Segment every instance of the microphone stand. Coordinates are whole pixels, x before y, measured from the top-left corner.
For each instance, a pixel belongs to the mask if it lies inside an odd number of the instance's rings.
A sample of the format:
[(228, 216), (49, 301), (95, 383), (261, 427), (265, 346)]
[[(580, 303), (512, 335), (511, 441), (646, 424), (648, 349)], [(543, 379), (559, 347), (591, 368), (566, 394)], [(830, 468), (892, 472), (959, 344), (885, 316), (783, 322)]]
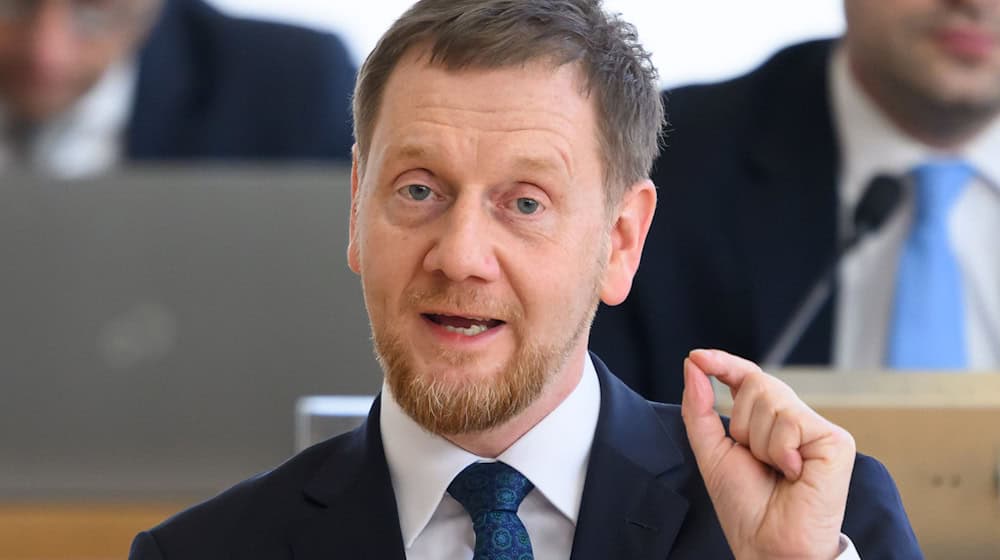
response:
[(854, 229), (851, 235), (840, 243), (834, 256), (828, 263), (804, 298), (799, 302), (795, 312), (786, 323), (777, 339), (763, 358), (762, 363), (765, 368), (774, 369), (783, 365), (832, 292), (834, 279), (840, 262), (866, 235), (880, 228), (898, 205), (901, 195), (902, 186), (899, 180), (887, 175), (878, 175), (870, 182), (855, 210), (853, 218)]
[(764, 357), (762, 361), (763, 366), (768, 369), (774, 369), (783, 365), (805, 331), (812, 322), (832, 292), (835, 274), (841, 259), (863, 236), (863, 232), (855, 231), (849, 239), (841, 243), (835, 256), (826, 266), (823, 272), (806, 295), (796, 307), (796, 311), (785, 325), (778, 338)]

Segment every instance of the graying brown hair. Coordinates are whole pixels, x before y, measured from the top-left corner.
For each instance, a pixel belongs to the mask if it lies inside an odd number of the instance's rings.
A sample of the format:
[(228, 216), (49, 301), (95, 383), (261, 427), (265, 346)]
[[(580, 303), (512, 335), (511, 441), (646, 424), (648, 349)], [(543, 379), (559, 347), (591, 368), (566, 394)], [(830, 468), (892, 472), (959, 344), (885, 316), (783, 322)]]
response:
[(663, 108), (658, 89), (658, 76), (647, 51), (639, 44), (635, 27), (603, 9), (602, 0), (420, 0), (401, 16), (381, 38), (360, 69), (353, 100), (354, 131), (362, 159), (367, 156), (385, 85), (397, 63), (408, 50), (418, 44), (429, 44), (431, 64), (440, 64), (449, 69), (510, 67), (538, 60), (549, 60), (556, 66), (578, 63), (584, 77), (583, 92), (595, 99), (607, 202), (616, 204), (628, 186), (648, 177), (659, 148), (659, 136), (663, 119)]

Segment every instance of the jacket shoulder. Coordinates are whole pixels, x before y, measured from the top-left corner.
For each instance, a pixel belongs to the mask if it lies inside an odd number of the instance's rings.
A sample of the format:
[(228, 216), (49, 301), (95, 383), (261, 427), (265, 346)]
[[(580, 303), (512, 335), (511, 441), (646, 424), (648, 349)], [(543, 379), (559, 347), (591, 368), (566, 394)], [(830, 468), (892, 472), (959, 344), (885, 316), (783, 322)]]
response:
[(714, 128), (731, 128), (735, 125), (756, 121), (762, 111), (780, 110), (787, 99), (807, 93), (803, 90), (814, 86), (817, 78), (821, 78), (826, 71), (833, 40), (825, 39), (793, 45), (780, 50), (752, 71), (737, 77), (720, 82), (688, 85), (666, 90), (663, 94), (668, 120), (667, 134), (668, 146), (673, 131), (683, 127), (685, 133)]
[(345, 44), (336, 34), (320, 29), (285, 23), (232, 15), (225, 13), (201, 0), (174, 0), (166, 9), (159, 33), (173, 40), (190, 42), (201, 56), (208, 56), (227, 65), (219, 70), (228, 73), (239, 72), (245, 66), (255, 72), (266, 70), (279, 73), (282, 79), (292, 76), (308, 78), (314, 85), (318, 75), (349, 73), (352, 80), (356, 68)]
[(276, 529), (313, 514), (318, 505), (309, 500), (302, 489), (328, 458), (344, 452), (350, 438), (355, 436), (353, 432), (320, 443), (296, 455), (277, 467), (244, 480), (215, 496), (176, 514), (153, 528), (138, 535), (133, 543), (130, 558), (153, 560), (163, 558), (206, 559), (227, 557), (232, 544), (243, 541), (251, 535), (261, 536), (280, 534)]
[[(682, 455), (684, 462), (691, 465), (695, 465), (695, 461), (681, 413), (681, 407), (677, 404), (669, 404), (652, 401), (648, 401), (660, 421), (662, 427)], [(728, 418), (722, 417), (723, 422), (728, 434)]]
[(150, 33), (140, 56), (138, 84), (129, 135), (129, 154), (142, 159), (229, 158), (272, 158), (349, 160), (353, 138), (349, 108), (356, 74), (356, 65), (340, 38), (331, 33), (287, 24), (230, 16), (199, 0), (168, 0), (155, 27)]

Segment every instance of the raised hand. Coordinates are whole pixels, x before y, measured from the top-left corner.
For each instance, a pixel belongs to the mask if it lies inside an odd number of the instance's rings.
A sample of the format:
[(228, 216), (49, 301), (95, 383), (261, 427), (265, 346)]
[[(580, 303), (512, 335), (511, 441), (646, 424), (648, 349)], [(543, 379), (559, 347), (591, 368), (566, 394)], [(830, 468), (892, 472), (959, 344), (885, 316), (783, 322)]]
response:
[[(691, 446), (728, 543), (737, 559), (784, 558), (833, 560), (839, 553), (841, 528), (855, 455), (855, 442), (850, 434), (822, 417), (803, 403), (787, 385), (762, 371), (756, 364), (718, 350), (695, 350), (684, 363), (685, 387), (682, 404), (682, 413)], [(713, 408), (714, 398), (707, 374), (713, 376), (730, 388), (734, 402), (728, 438), (720, 418)]]

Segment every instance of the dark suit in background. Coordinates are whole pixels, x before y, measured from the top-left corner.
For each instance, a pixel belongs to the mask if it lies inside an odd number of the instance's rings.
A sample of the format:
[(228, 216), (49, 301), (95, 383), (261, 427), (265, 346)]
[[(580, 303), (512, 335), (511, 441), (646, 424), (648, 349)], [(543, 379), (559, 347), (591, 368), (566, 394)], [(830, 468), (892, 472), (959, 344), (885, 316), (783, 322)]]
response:
[[(251, 479), (135, 538), (130, 556), (131, 560), (297, 559), (367, 559), (390, 560), (405, 558), (395, 499), (380, 436), (378, 400), (361, 428), (310, 448), (269, 473)], [(601, 388), (601, 410), (593, 444), (572, 553), (572, 560), (730, 558), (730, 553), (690, 449), (678, 407), (650, 403), (625, 387), (596, 356), (594, 360)], [(884, 467), (874, 459), (859, 455), (855, 462), (843, 529), (865, 558), (922, 558), (894, 484)]]
[(140, 53), (138, 83), (126, 137), (126, 160), (226, 159), (349, 159), (352, 140), (350, 105), (356, 69), (342, 42), (334, 35), (282, 24), (229, 17), (199, 0), (166, 0), (162, 13)]
[[(833, 41), (815, 41), (784, 49), (748, 75), (719, 84), (690, 86), (665, 93), (669, 124), (664, 148), (651, 175), (659, 190), (659, 200), (641, 264), (628, 299), (618, 307), (600, 307), (591, 335), (591, 346), (626, 383), (649, 399), (679, 404), (683, 387), (682, 361), (692, 348), (720, 348), (759, 362), (836, 248), (839, 155), (830, 108), (828, 70)], [(834, 305), (828, 302), (788, 359), (791, 364), (825, 364), (831, 361)]]

